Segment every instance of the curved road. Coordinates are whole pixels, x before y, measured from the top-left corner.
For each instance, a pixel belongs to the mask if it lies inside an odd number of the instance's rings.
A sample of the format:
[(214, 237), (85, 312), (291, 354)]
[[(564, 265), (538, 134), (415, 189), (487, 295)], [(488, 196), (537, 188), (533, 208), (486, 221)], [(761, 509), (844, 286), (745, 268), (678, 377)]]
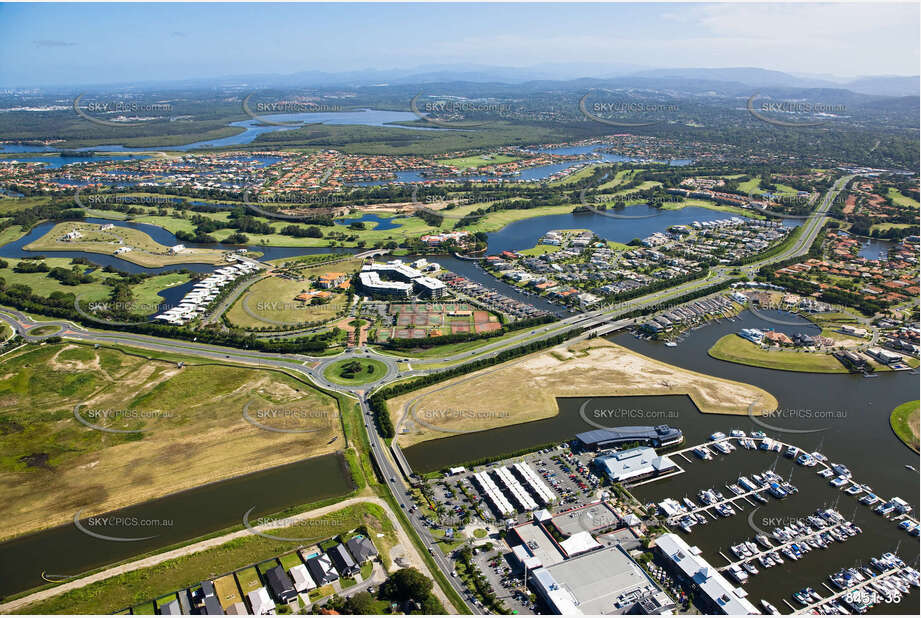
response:
[[(335, 356), (315, 357), (297, 354), (287, 355), (244, 350), (203, 343), (175, 340), (124, 332), (88, 329), (65, 320), (37, 322), (17, 310), (0, 308), (0, 319), (8, 324), (27, 341), (36, 342), (57, 335), (67, 339), (96, 343), (114, 344), (200, 357), (204, 359), (281, 368), (299, 373), (324, 389), (347, 393), (358, 398), (365, 428), (371, 447), (371, 455), (384, 476), (385, 482), (417, 534), (424, 540), (431, 538), (407, 509), (413, 500), (401, 479), (402, 474), (395, 469), (385, 451), (387, 447), (375, 429), (367, 403), (367, 394), (381, 386), (403, 378), (437, 372), (466, 361), (493, 357), (504, 350), (513, 348), (522, 343), (539, 340), (575, 330), (589, 329), (609, 322), (628, 312), (666, 303), (696, 289), (720, 283), (731, 278), (730, 272), (738, 267), (721, 266), (711, 269), (709, 276), (608, 307), (571, 316), (546, 326), (484, 345), (471, 352), (454, 354), (439, 358), (409, 359), (412, 364), (422, 368), (400, 372), (397, 358), (368, 348), (358, 348)], [(744, 273), (751, 275), (762, 266), (803, 254), (808, 250), (827, 219), (826, 215), (836, 196), (855, 175), (839, 178), (825, 195), (813, 215), (805, 222), (798, 238), (787, 248), (775, 255), (742, 267)], [(345, 386), (332, 383), (325, 379), (322, 372), (331, 363), (348, 358), (372, 358), (387, 365), (386, 375), (375, 382), (354, 386)], [(468, 595), (461, 581), (451, 576), (452, 569), (449, 559), (427, 541), (431, 556), (456, 591), (464, 598)], [(56, 332), (39, 335), (29, 335), (33, 329), (53, 325), (60, 329)], [(484, 613), (475, 605), (472, 609), (475, 613)], [(447, 365), (425, 369), (429, 365)]]

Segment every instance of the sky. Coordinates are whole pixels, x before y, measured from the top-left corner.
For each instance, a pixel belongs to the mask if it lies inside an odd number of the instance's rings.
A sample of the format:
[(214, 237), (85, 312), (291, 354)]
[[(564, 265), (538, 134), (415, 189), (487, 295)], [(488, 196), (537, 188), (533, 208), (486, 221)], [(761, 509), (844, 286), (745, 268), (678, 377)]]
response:
[[(801, 74), (820, 74), (847, 77), (865, 75), (918, 75), (919, 58), (919, 3), (891, 4), (770, 4), (736, 3), (714, 4), (667, 3), (629, 4), (145, 4), (0, 4), (0, 87), (100, 84), (261, 74), (284, 74), (316, 70), (329, 72), (465, 64), (531, 68), (545, 63), (579, 63), (657, 68), (750, 66)], [(586, 69), (586, 75), (595, 76), (598, 71)]]

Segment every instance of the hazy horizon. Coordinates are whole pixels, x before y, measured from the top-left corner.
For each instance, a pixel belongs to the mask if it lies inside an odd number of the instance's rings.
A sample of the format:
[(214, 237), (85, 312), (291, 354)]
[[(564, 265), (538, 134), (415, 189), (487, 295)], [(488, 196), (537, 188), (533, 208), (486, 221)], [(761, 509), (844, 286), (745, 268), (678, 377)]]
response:
[(112, 4), (0, 4), (0, 85), (9, 88), (64, 86), (133, 82), (203, 80), (242, 76), (307, 72), (404, 71), (420, 67), (473, 65), (527, 70), (537, 67), (573, 67), (571, 77), (606, 77), (604, 71), (624, 73), (647, 69), (751, 67), (828, 79), (845, 79), (863, 76), (916, 76), (919, 62), (918, 33), (919, 7), (917, 3), (861, 4), (477, 4)]

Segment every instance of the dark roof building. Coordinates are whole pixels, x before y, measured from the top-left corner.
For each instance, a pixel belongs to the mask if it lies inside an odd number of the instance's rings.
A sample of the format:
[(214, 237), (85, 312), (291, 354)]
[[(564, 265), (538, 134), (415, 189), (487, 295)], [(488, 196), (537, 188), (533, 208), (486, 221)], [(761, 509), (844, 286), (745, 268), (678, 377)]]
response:
[(355, 536), (347, 541), (346, 545), (350, 553), (354, 558), (357, 563), (362, 564), (377, 556), (378, 552), (370, 539), (364, 536)]
[(641, 442), (656, 447), (667, 446), (680, 443), (683, 439), (682, 430), (666, 425), (653, 426), (634, 426), (600, 429), (593, 430), (577, 434), (576, 438), (584, 447), (593, 449), (604, 448), (626, 443)]
[(360, 568), (346, 549), (344, 545), (340, 543), (326, 552), (341, 575), (351, 575), (358, 572)]
[(339, 576), (331, 560), (327, 554), (322, 554), (307, 560), (306, 564), (313, 580), (319, 586), (338, 580)]
[(223, 609), (217, 597), (212, 595), (205, 597), (204, 601), (205, 607), (205, 615), (224, 615)]
[(170, 601), (159, 605), (158, 613), (162, 615), (180, 615), (182, 614), (179, 602), (176, 598)]
[(274, 596), (282, 602), (285, 603), (297, 597), (297, 592), (291, 579), (281, 566), (277, 566), (266, 572), (266, 581)]

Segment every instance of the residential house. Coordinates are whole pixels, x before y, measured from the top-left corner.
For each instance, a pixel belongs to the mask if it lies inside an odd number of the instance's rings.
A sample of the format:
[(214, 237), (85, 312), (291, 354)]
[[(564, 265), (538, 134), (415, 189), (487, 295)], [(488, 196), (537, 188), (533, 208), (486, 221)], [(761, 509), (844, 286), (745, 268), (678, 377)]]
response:
[(330, 558), (327, 554), (321, 554), (307, 560), (306, 564), (312, 578), (317, 585), (321, 586), (332, 582), (338, 580), (339, 575)]
[(334, 565), (341, 575), (346, 576), (350, 576), (359, 572), (360, 568), (346, 549), (344, 545), (340, 543), (327, 552)]
[(252, 611), (252, 615), (275, 615), (275, 605), (265, 587), (261, 587), (252, 591), (248, 595)]
[(368, 538), (364, 536), (355, 536), (347, 541), (346, 545), (350, 553), (358, 564), (362, 564), (376, 557), (378, 553), (372, 541)]
[(318, 587), (311, 577), (308, 568), (302, 564), (291, 568), (290, 570), (290, 574), (293, 579), (295, 588), (299, 592), (305, 592)]
[(282, 566), (276, 566), (265, 573), (266, 580), (274, 596), (282, 602), (286, 603), (297, 597), (297, 592), (291, 579)]

